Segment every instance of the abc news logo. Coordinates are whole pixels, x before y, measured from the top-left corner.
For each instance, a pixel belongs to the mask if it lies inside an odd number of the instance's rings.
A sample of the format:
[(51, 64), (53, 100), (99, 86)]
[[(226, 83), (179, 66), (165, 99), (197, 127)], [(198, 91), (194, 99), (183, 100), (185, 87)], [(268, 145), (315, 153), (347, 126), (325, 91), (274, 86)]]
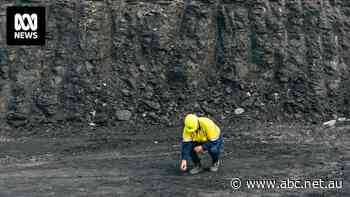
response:
[(7, 7), (7, 45), (44, 45), (45, 43), (46, 22), (45, 11), (45, 7)]

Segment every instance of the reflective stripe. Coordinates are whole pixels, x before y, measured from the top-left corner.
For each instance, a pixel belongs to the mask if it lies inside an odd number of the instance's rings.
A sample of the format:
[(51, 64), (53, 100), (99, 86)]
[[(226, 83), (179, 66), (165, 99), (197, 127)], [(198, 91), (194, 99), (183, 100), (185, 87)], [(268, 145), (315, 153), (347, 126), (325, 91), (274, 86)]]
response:
[(183, 142), (191, 142), (192, 140), (193, 139), (189, 139), (187, 140), (183, 139)]
[(220, 134), (218, 137), (212, 139), (208, 139), (211, 141), (215, 141), (219, 139), (220, 138)]

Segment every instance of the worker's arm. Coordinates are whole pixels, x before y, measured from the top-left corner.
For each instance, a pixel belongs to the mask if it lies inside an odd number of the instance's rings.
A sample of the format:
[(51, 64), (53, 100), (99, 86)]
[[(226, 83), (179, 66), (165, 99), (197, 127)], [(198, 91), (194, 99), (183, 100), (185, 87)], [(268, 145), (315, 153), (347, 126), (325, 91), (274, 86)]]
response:
[(189, 133), (184, 130), (183, 131), (182, 138), (182, 142), (181, 159), (183, 160), (187, 160), (189, 159), (192, 146), (192, 137), (191, 133)]
[(187, 132), (184, 129), (182, 137), (181, 154), (181, 159), (180, 168), (182, 171), (186, 171), (187, 169), (187, 164), (189, 159), (192, 146), (192, 138), (191, 134)]
[(192, 141), (184, 142), (183, 140), (182, 144), (181, 157), (180, 169), (183, 171), (186, 171), (187, 170), (187, 166), (188, 160), (189, 159), (192, 146)]
[(192, 146), (192, 141), (187, 141), (189, 142), (182, 142), (182, 146), (181, 157), (182, 160), (187, 160), (189, 159)]

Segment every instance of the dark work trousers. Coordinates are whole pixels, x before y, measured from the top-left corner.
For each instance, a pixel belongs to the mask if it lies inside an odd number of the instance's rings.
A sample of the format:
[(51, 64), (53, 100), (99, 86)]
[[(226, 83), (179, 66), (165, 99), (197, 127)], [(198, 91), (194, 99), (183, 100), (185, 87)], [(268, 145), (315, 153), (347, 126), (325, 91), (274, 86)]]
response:
[(219, 159), (221, 149), (222, 145), (223, 137), (220, 137), (219, 139), (215, 141), (201, 142), (193, 142), (191, 150), (190, 156), (192, 160), (195, 165), (200, 163), (200, 159), (198, 155), (194, 150), (195, 147), (198, 146), (203, 146), (203, 149), (208, 152), (212, 159), (213, 163), (218, 161)]

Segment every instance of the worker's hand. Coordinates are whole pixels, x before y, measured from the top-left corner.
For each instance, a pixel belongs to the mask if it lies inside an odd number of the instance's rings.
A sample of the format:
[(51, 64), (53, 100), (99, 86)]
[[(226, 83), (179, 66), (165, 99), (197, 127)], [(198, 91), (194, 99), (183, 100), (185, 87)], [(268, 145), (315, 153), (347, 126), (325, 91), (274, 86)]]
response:
[(181, 160), (180, 166), (180, 170), (182, 171), (186, 171), (187, 169), (187, 160)]
[(194, 146), (194, 151), (198, 153), (200, 152), (204, 152), (203, 146), (196, 146), (195, 148)]

